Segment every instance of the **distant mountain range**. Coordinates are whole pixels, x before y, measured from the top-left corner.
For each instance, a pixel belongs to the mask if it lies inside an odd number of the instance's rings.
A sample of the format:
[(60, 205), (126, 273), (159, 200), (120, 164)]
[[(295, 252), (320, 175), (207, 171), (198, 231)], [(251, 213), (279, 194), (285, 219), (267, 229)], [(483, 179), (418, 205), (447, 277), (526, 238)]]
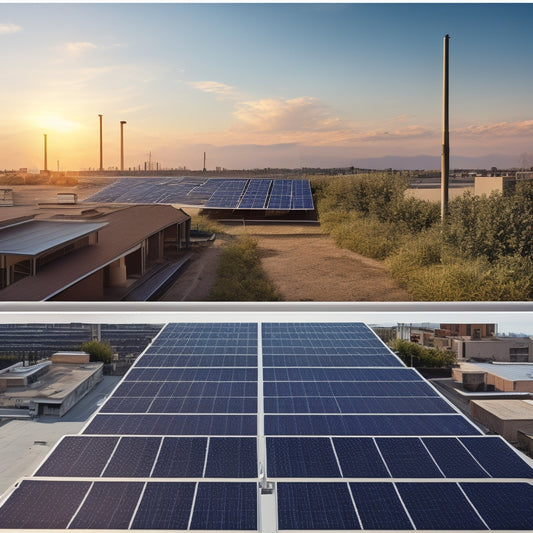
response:
[[(416, 156), (387, 156), (376, 158), (357, 159), (353, 165), (360, 168), (379, 169), (392, 168), (400, 170), (417, 169), (440, 169), (441, 162), (440, 157), (425, 155), (420, 155)], [(469, 169), (484, 168), (489, 169), (493, 166), (499, 168), (512, 168), (520, 165), (520, 157), (516, 155), (491, 154), (477, 157), (461, 156), (450, 156), (450, 167)]]

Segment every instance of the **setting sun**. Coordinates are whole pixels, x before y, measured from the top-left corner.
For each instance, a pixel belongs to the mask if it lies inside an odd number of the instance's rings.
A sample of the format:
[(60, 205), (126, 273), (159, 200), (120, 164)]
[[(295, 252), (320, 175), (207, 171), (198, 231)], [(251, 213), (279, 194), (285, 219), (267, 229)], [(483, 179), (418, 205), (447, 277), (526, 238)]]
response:
[(45, 132), (69, 133), (81, 127), (80, 125), (74, 122), (53, 114), (44, 113), (29, 117), (29, 120), (33, 127), (39, 128)]

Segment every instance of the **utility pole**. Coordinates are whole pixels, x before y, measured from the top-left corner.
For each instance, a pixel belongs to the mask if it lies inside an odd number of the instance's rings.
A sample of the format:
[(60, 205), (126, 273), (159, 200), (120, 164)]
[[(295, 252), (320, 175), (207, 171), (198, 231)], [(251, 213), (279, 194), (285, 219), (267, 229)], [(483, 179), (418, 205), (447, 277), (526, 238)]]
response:
[(103, 115), (99, 113), (99, 117), (100, 145), (100, 161), (99, 170), (103, 172), (103, 136), (102, 119)]
[(450, 151), (449, 142), (449, 59), (448, 55), (449, 49), (449, 34), (444, 36), (443, 57), (443, 119), (442, 142), (441, 167), (441, 219), (445, 220), (448, 210), (449, 165), (449, 155)]
[(48, 170), (47, 165), (47, 134), (44, 134), (44, 171), (46, 171)]
[(124, 121), (120, 121), (120, 132), (121, 152), (121, 163), (120, 170), (123, 171), (124, 169), (124, 147), (123, 130), (123, 126), (128, 122)]

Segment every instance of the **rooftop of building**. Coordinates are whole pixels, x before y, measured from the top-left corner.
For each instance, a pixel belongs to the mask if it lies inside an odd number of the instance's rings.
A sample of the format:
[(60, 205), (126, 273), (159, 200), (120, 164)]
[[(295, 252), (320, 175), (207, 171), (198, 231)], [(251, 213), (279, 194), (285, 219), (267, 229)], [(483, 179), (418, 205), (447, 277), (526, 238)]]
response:
[(533, 363), (526, 364), (522, 363), (485, 363), (469, 362), (467, 363), (461, 363), (461, 369), (465, 371), (484, 371), (498, 376), (505, 379), (515, 381), (533, 381)]
[(92, 273), (115, 261), (144, 239), (170, 225), (184, 222), (190, 218), (183, 210), (167, 205), (80, 204), (64, 206), (57, 204), (46, 204), (42, 206), (29, 206), (10, 211), (14, 208), (0, 208), (0, 220), (5, 224), (11, 219), (7, 216), (9, 212), (18, 217), (25, 216), (27, 220), (65, 221), (74, 220), (100, 226), (98, 234), (98, 245), (88, 246), (74, 251), (57, 261), (49, 263), (41, 267), (37, 276), (27, 277), (5, 288), (0, 291), (0, 300), (9, 301), (40, 301), (48, 299)]

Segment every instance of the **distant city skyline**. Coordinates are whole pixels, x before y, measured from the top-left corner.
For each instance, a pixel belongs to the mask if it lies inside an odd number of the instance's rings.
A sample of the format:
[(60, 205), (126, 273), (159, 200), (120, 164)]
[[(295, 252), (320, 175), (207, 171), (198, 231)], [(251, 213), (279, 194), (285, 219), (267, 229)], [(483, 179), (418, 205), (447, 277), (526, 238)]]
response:
[(120, 121), (124, 121), (124, 168), (135, 167), (150, 158), (164, 168), (203, 168), (203, 151), (207, 152), (207, 168), (320, 167), (350, 166), (389, 167), (388, 161), (401, 161), (402, 168), (438, 168), (441, 147), (442, 45), (444, 35), (450, 34), (450, 135), (452, 167), (533, 166), (533, 112), (531, 99), (533, 51), (533, 4), (61, 4), (3, 4), (0, 13), (0, 64), (4, 73), (0, 106), (3, 127), (0, 136), (0, 169), (43, 168), (43, 134), (47, 134), (49, 170), (73, 170), (99, 167), (99, 114), (103, 114), (103, 167), (120, 167)]

